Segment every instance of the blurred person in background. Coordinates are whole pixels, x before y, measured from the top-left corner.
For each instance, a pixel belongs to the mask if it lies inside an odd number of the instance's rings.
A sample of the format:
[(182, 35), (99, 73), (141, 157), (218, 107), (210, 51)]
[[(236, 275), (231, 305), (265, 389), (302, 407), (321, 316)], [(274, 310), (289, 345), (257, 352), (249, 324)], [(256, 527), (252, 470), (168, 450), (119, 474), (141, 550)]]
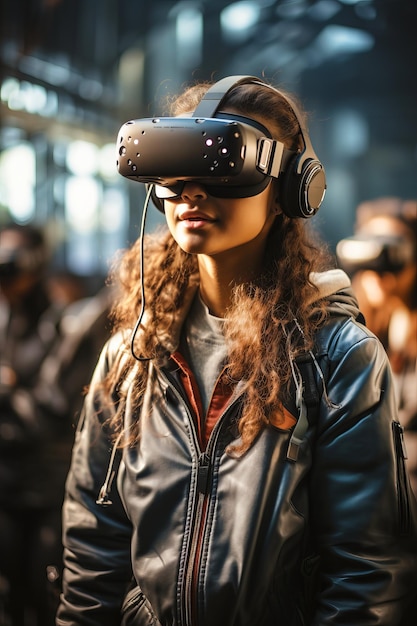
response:
[(89, 296), (89, 291), (86, 282), (83, 277), (68, 270), (62, 270), (60, 271), (52, 271), (48, 277), (48, 290), (51, 298), (54, 302), (59, 303), (63, 306), (67, 306), (74, 302), (77, 302)]
[(353, 286), (368, 327), (380, 338), (388, 354), (393, 372), (399, 406), (399, 419), (405, 430), (404, 435), (409, 459), (408, 463), (413, 490), (417, 494), (417, 287), (417, 200), (402, 200), (398, 198), (380, 198), (358, 205), (354, 236), (343, 240), (337, 246), (338, 263), (352, 276)]
[(57, 421), (36, 399), (35, 389), (39, 380), (39, 372), (46, 357), (59, 338), (61, 310), (48, 295), (46, 276), (49, 263), (49, 249), (42, 231), (34, 226), (9, 223), (0, 229), (0, 571), (3, 582), (3, 610), (12, 626), (49, 624), (46, 576), (46, 565), (60, 549), (59, 515), (62, 493), (58, 491), (56, 470), (50, 462), (51, 451), (67, 429), (67, 424)]
[(51, 273), (48, 245), (42, 230), (33, 226), (10, 223), (0, 229), (0, 626), (48, 626), (53, 624), (60, 588), (62, 551), (61, 532), (61, 511), (65, 479), (68, 469), (75, 425), (83, 399), (83, 389), (89, 381), (100, 350), (109, 333), (107, 322), (110, 293), (105, 287), (91, 296), (86, 289), (71, 290), (69, 299), (67, 274), (60, 284), (59, 275)]

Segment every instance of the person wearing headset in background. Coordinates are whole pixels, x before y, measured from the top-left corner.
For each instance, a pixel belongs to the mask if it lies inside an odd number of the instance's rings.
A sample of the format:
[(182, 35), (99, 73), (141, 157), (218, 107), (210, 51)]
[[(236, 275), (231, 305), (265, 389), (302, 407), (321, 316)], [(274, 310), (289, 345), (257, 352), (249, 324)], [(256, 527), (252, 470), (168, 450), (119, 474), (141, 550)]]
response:
[(11, 222), (0, 227), (0, 581), (0, 622), (14, 626), (29, 624), (53, 624), (54, 612), (50, 610), (46, 564), (59, 561), (62, 550), (60, 520), (65, 475), (68, 469), (56, 452), (65, 438), (72, 435), (69, 418), (60, 419), (35, 396), (42, 366), (61, 336), (60, 326), (62, 311), (52, 300), (48, 292), (47, 277), (50, 249), (42, 229), (30, 224), (23, 225)]
[(148, 195), (165, 214), (168, 230), (139, 239), (125, 254), (115, 271), (122, 291), (113, 309), (114, 335), (104, 348), (90, 386), (75, 441), (64, 506), (64, 579), (57, 626), (175, 626), (368, 625), (393, 626), (405, 623), (405, 613), (417, 589), (416, 506), (409, 485), (388, 360), (380, 341), (364, 326), (347, 274), (332, 267), (322, 246), (305, 222), (320, 206), (325, 190), (325, 173), (312, 148), (301, 112), (291, 97), (256, 78), (242, 76), (190, 87), (172, 103), (172, 117), (132, 121), (122, 127), (117, 143), (119, 173), (149, 184)]
[(355, 236), (342, 240), (337, 247), (338, 262), (351, 276), (354, 290), (368, 326), (379, 338), (387, 351), (393, 372), (399, 410), (399, 420), (403, 427), (412, 489), (417, 497), (417, 200), (403, 200), (393, 197), (387, 197), (361, 203), (356, 210)]
[[(0, 227), (0, 626), (48, 626), (54, 624), (60, 586), (62, 546), (61, 539), (61, 512), (65, 479), (68, 471), (77, 412), (83, 399), (83, 388), (89, 381), (103, 343), (109, 334), (106, 327), (108, 300), (104, 293), (82, 298), (77, 291), (71, 305), (56, 296), (56, 289), (51, 289), (50, 246), (43, 229), (35, 225), (10, 222)], [(60, 287), (65, 286), (65, 281), (61, 280)]]

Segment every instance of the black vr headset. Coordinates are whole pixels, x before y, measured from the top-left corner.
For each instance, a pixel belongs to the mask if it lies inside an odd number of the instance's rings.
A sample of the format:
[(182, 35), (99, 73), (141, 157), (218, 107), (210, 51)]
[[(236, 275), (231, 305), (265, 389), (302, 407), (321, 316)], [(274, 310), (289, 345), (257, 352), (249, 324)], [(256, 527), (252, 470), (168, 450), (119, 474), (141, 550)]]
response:
[(339, 266), (351, 275), (361, 270), (372, 270), (379, 274), (390, 273), (396, 274), (400, 272), (409, 265), (414, 262), (416, 252), (412, 242), (401, 236), (393, 235), (368, 235), (364, 234), (343, 239), (336, 245), (336, 254)]
[(279, 179), (279, 199), (281, 208), (287, 216), (308, 218), (316, 213), (324, 198), (326, 187), (325, 171), (314, 151), (300, 115), (294, 105), (290, 105), (298, 121), (304, 148), (298, 152), (287, 150), (282, 142), (273, 139), (269, 131), (255, 120), (234, 114), (227, 114), (219, 111), (226, 95), (233, 87), (243, 84), (256, 84), (275, 89), (252, 76), (231, 76), (218, 81), (207, 92), (191, 117), (173, 117), (147, 118), (129, 121), (120, 128), (117, 143), (117, 166), (120, 174), (132, 180), (154, 185), (151, 197), (156, 207), (163, 212), (163, 199), (179, 198), (186, 182), (195, 181), (205, 186), (208, 194), (216, 197), (229, 198), (252, 197), (264, 190), (272, 178)]

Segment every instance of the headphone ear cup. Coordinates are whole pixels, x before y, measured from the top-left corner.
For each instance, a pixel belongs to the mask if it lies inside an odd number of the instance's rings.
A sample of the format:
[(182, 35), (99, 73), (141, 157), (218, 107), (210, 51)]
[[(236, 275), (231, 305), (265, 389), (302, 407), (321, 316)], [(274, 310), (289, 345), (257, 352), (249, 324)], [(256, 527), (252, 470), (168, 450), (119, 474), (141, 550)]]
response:
[(288, 164), (286, 170), (279, 176), (280, 184), (280, 205), (285, 215), (291, 218), (308, 218), (314, 216), (320, 207), (324, 198), (326, 187), (326, 180), (324, 168), (318, 159), (308, 159), (302, 164), (301, 173), (297, 171), (299, 167), (299, 155), (296, 155)]
[[(151, 191), (151, 200), (156, 208), (161, 212), (164, 213), (164, 204), (163, 200), (157, 197), (155, 193), (154, 186)], [(146, 184), (146, 188), (148, 191), (149, 187), (150, 183)]]

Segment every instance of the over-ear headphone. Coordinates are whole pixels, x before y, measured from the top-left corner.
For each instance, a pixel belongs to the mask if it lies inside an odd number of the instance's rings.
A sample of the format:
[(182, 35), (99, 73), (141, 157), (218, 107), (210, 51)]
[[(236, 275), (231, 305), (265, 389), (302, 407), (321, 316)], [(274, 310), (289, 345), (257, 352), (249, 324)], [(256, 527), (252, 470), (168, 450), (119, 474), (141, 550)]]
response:
[(313, 148), (309, 135), (302, 116), (295, 103), (289, 101), (286, 95), (273, 86), (267, 84), (252, 76), (229, 76), (215, 83), (207, 92), (194, 112), (192, 117), (215, 117), (228, 93), (236, 86), (246, 84), (257, 84), (272, 89), (277, 93), (288, 103), (296, 118), (300, 129), (300, 133), (304, 147), (302, 151), (294, 154), (287, 163), (284, 170), (279, 175), (279, 203), (284, 213), (288, 216), (294, 218), (307, 218), (315, 215), (323, 201), (326, 189), (326, 182), (325, 171)]
[[(276, 88), (252, 76), (231, 76), (219, 80), (210, 87), (193, 113), (191, 118), (149, 118), (127, 122), (119, 131), (117, 164), (120, 173), (128, 178), (157, 185), (157, 191), (153, 190), (151, 196), (154, 204), (159, 210), (164, 211), (164, 198), (180, 196), (184, 183), (194, 180), (206, 186), (209, 194), (219, 197), (250, 197), (258, 194), (267, 186), (271, 177), (278, 180), (279, 203), (284, 213), (291, 218), (309, 218), (317, 212), (323, 200), (326, 189), (326, 180), (324, 168), (315, 153), (302, 117), (295, 104)], [(272, 138), (269, 131), (255, 120), (244, 116), (224, 113), (220, 110), (228, 94), (236, 85), (253, 84), (274, 90), (287, 102), (298, 122), (303, 148), (298, 151), (288, 150), (283, 143)]]

